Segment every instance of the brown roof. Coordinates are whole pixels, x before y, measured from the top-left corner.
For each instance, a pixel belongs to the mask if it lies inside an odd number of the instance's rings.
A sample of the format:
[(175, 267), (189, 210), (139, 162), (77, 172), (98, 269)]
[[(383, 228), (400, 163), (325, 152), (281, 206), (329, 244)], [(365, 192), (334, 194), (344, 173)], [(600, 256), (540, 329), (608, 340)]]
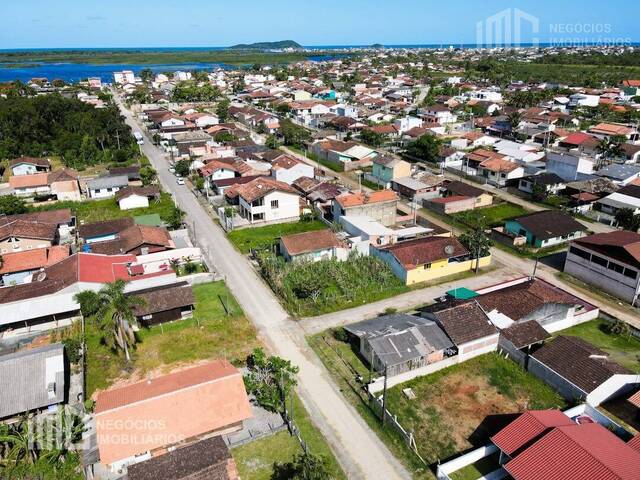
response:
[(491, 158), (481, 162), (480, 165), (481, 167), (494, 172), (511, 172), (521, 167), (517, 164), (513, 162), (507, 160), (503, 158)]
[(134, 292), (134, 295), (143, 299), (144, 304), (139, 306), (134, 307), (134, 312), (137, 317), (194, 305), (195, 301), (192, 287), (186, 282), (179, 283), (151, 288)]
[(35, 173), (37, 174), (10, 176), (9, 181), (10, 187), (14, 189), (45, 186), (49, 184), (48, 179), (48, 173)]
[(497, 333), (496, 329), (490, 321), (484, 311), (474, 300), (462, 303), (455, 302), (440, 304), (436, 304), (425, 309), (427, 318), (433, 317), (441, 326), (447, 335), (450, 337), (454, 344), (459, 345), (483, 338)]
[(13, 167), (20, 164), (28, 164), (43, 167), (50, 167), (50, 163), (48, 159), (43, 158), (25, 157), (22, 157), (11, 160), (8, 166)]
[(542, 341), (551, 336), (536, 320), (531, 320), (527, 321), (514, 323), (507, 328), (502, 330), (501, 334), (517, 348), (519, 349)]
[(160, 192), (158, 187), (153, 185), (147, 186), (129, 186), (117, 191), (115, 197), (118, 202), (123, 199), (128, 197), (134, 195), (149, 197), (160, 197)]
[(573, 306), (578, 305), (589, 305), (561, 289), (539, 279), (523, 282), (483, 294), (476, 298), (486, 312), (490, 312), (496, 310), (515, 321), (522, 320), (544, 305), (550, 303), (555, 303)]
[(146, 245), (150, 245), (168, 249), (174, 248), (174, 244), (166, 228), (142, 225), (133, 225), (121, 231), (116, 239), (98, 242), (94, 242), (90, 244), (92, 253), (98, 253), (108, 255), (113, 255), (131, 252)]
[(489, 193), (479, 188), (464, 182), (458, 181), (452, 181), (446, 185), (446, 190), (455, 194), (468, 197), (478, 197), (484, 194), (489, 194)]
[(59, 209), (55, 210), (43, 211), (14, 215), (0, 218), (0, 226), (15, 220), (22, 220), (32, 222), (52, 223), (57, 225), (68, 224), (72, 223), (73, 219), (74, 218), (70, 209)]
[(440, 260), (457, 257), (470, 254), (469, 252), (455, 237), (424, 237), (413, 240), (398, 243), (381, 249), (392, 254), (405, 269), (410, 270), (418, 266), (428, 264)]
[(628, 231), (620, 230), (611, 232), (596, 234), (581, 238), (573, 242), (579, 245), (583, 245), (588, 248), (624, 262), (633, 265), (640, 266), (640, 234)]
[(312, 191), (320, 184), (319, 180), (312, 178), (303, 176), (295, 180), (292, 185), (302, 193), (306, 194)]
[(204, 364), (151, 379), (98, 393), (96, 397), (95, 414), (100, 462), (110, 464), (137, 454), (162, 448), (196, 436), (227, 429), (250, 417), (251, 411), (241, 373), (226, 360), (215, 360)]
[(333, 248), (340, 247), (340, 242), (333, 231), (327, 230), (313, 231), (283, 236), (281, 240), (287, 252), (292, 256)]
[(79, 238), (84, 239), (116, 234), (135, 224), (133, 217), (124, 217), (117, 219), (91, 223), (78, 226), (78, 234)]
[(579, 231), (587, 231), (586, 227), (572, 217), (562, 212), (555, 210), (546, 210), (537, 212), (524, 216), (513, 219), (531, 233), (539, 240), (546, 240), (552, 238), (569, 235)]
[(342, 194), (336, 197), (336, 201), (344, 208), (359, 206), (367, 204), (379, 203), (395, 201), (399, 200), (397, 193), (389, 189), (385, 189), (369, 193), (361, 192), (350, 192)]
[(283, 182), (267, 177), (262, 177), (245, 184), (235, 187), (235, 193), (244, 199), (247, 203), (251, 203), (256, 200), (272, 192), (277, 191), (298, 195), (298, 192), (291, 186)]
[(547, 343), (531, 356), (548, 367), (588, 394), (615, 374), (631, 374), (631, 371), (613, 361), (608, 359), (608, 354), (581, 338), (570, 336), (559, 336), (552, 341)]
[(218, 435), (174, 450), (142, 462), (127, 467), (127, 480), (231, 480), (228, 470), (229, 465), (235, 472), (235, 463), (224, 440)]
[(0, 240), (12, 237), (46, 240), (52, 242), (57, 238), (58, 225), (51, 223), (32, 222), (23, 220), (15, 220), (0, 225)]

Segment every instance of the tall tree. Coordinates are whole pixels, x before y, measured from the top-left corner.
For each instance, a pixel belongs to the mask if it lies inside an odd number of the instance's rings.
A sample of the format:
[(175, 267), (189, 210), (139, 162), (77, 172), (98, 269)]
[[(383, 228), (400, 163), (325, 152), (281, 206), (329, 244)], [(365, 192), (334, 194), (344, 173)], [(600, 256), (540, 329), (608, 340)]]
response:
[(436, 162), (438, 159), (438, 155), (441, 141), (433, 135), (428, 134), (424, 134), (407, 146), (407, 153), (412, 156), (428, 162)]
[(225, 98), (219, 102), (216, 108), (216, 114), (218, 117), (220, 123), (226, 123), (229, 117), (229, 109), (230, 103), (229, 99)]
[(116, 281), (105, 285), (97, 292), (82, 292), (74, 297), (81, 307), (85, 306), (89, 313), (96, 322), (101, 332), (104, 343), (114, 350), (120, 349), (124, 351), (127, 362), (131, 360), (129, 349), (137, 342), (131, 326), (137, 322), (133, 311), (136, 306), (140, 306), (145, 303), (141, 298), (125, 294), (125, 282), (121, 280)]
[(459, 237), (460, 242), (468, 249), (476, 260), (475, 267), (475, 272), (479, 272), (479, 259), (488, 255), (489, 255), (492, 242), (485, 232), (485, 228), (481, 221), (477, 223), (473, 228)]

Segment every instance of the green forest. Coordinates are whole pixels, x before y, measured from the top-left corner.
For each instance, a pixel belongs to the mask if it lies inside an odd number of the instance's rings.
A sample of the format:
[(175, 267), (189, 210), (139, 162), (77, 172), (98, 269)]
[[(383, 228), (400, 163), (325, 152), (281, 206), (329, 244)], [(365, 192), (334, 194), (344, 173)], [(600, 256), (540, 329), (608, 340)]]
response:
[(10, 159), (22, 156), (58, 156), (64, 165), (80, 170), (93, 165), (115, 163), (125, 163), (139, 155), (139, 150), (131, 134), (130, 128), (125, 124), (117, 108), (112, 105), (103, 109), (97, 109), (76, 99), (69, 99), (57, 94), (34, 97), (10, 96), (0, 101), (0, 159)]

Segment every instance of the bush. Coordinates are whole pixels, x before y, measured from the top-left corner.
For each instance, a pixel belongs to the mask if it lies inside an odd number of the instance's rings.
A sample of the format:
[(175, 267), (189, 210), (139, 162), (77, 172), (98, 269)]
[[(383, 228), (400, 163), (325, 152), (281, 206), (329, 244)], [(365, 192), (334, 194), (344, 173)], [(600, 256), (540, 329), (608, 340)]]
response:
[(65, 348), (66, 355), (68, 359), (71, 364), (76, 364), (80, 362), (82, 358), (82, 352), (81, 354), (82, 346), (82, 341), (78, 338), (71, 337), (63, 340), (62, 342)]

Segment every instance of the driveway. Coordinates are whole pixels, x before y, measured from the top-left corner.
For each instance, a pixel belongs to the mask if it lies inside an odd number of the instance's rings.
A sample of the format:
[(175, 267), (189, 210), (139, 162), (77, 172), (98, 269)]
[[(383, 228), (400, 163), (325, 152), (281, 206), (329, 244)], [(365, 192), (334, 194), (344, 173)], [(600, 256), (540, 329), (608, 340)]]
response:
[[(224, 277), (229, 287), (250, 320), (255, 324), (261, 338), (273, 352), (289, 360), (300, 368), (297, 392), (314, 422), (330, 444), (348, 478), (385, 479), (411, 478), (409, 474), (372, 431), (351, 405), (345, 400), (317, 357), (307, 344), (302, 330), (289, 317), (270, 290), (258, 276), (248, 262), (228, 241), (222, 229), (214, 222), (187, 186), (177, 185), (175, 177), (169, 172), (167, 160), (143, 131), (146, 143), (140, 147), (158, 172), (159, 181), (167, 191), (172, 194), (175, 202), (186, 214), (185, 220), (203, 251), (210, 261)], [(129, 112), (119, 104), (127, 123), (136, 131), (142, 131)]]

